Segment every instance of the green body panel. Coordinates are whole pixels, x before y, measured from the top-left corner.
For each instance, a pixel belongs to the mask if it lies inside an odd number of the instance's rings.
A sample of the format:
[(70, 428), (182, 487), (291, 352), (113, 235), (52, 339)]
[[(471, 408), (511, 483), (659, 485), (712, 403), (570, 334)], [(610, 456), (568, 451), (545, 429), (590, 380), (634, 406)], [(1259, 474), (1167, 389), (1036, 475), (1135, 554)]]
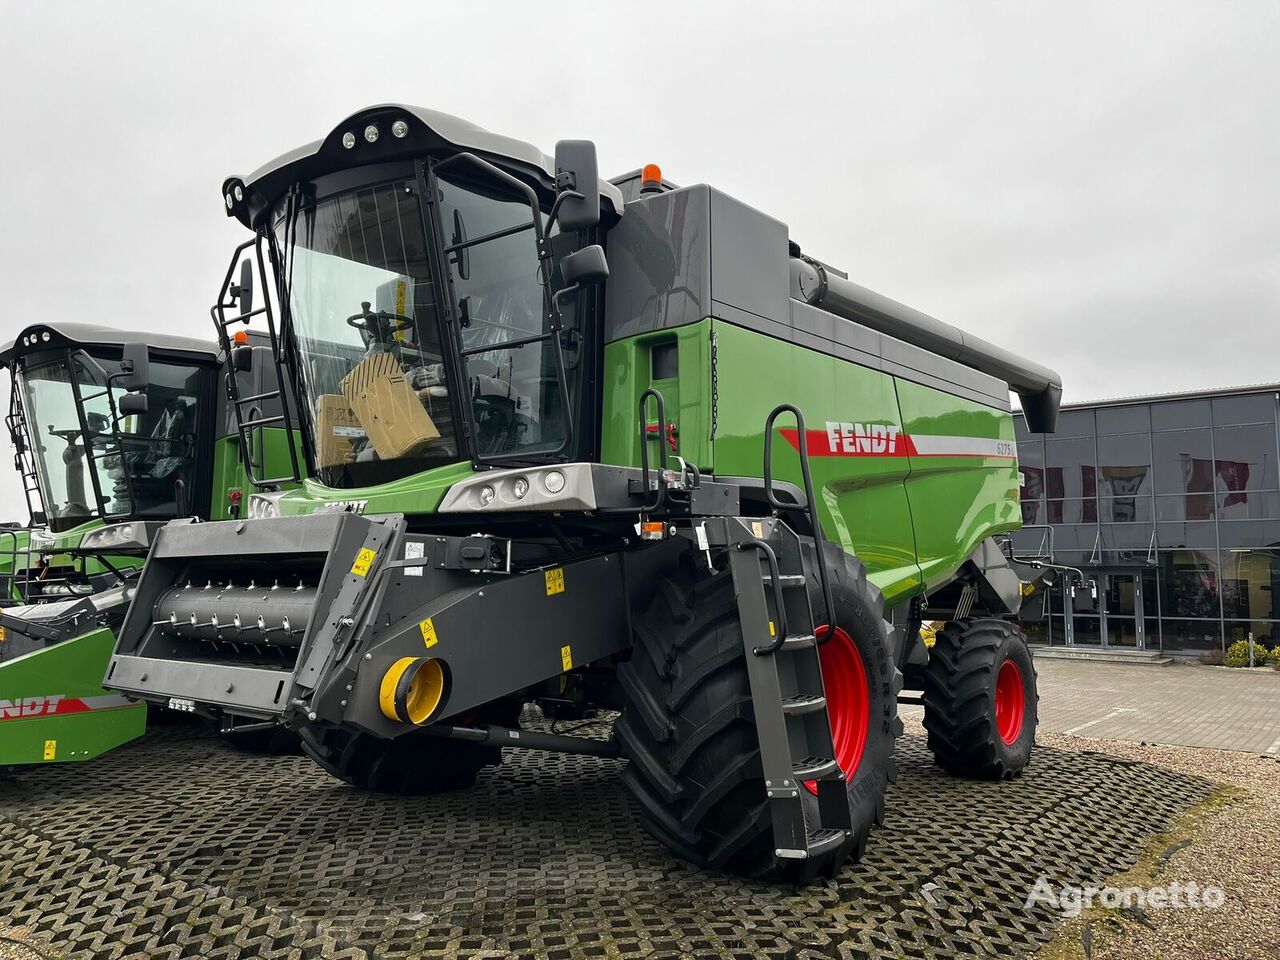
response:
[(89, 760), (143, 734), (147, 711), (144, 704), (131, 704), (103, 689), (100, 684), (114, 646), (114, 635), (105, 627), (0, 664), (0, 767), (16, 765)]
[[(614, 342), (606, 346), (604, 360), (604, 394), (601, 447), (601, 462), (622, 465), (640, 465), (640, 444), (638, 427), (639, 399), (645, 389), (652, 387), (663, 394), (668, 421), (677, 427), (678, 454), (708, 473), (714, 471), (714, 448), (710, 434), (711, 394), (711, 320), (704, 320), (698, 323)], [(655, 349), (674, 342), (677, 350), (679, 375), (675, 378), (651, 379), (652, 355)], [(657, 406), (650, 400), (646, 412), (649, 424), (657, 424)], [(651, 446), (652, 463), (657, 463), (658, 452)]]
[[(234, 434), (216, 439), (214, 444), (212, 498), (208, 518), (213, 521), (233, 519), (231, 493), (238, 492), (242, 497), (240, 516), (244, 516), (243, 502), (255, 488), (249, 479), (240, 456), (239, 437)], [(288, 432), (282, 429), (262, 427), (254, 431), (254, 443), (263, 458), (263, 476), (274, 477), (289, 475), (291, 468), (287, 440)], [(301, 444), (297, 441), (296, 449), (299, 465), (304, 463)]]
[[(1021, 524), (1019, 473), (1016, 458), (955, 457), (938, 455), (912, 457), (906, 488), (914, 525), (917, 554), (926, 588), (948, 577), (984, 538), (1018, 529)], [(1005, 441), (1011, 454), (1017, 450), (1011, 414), (904, 380), (896, 381), (904, 432), (912, 436), (960, 436)]]
[(448, 489), (456, 482), (474, 474), (470, 460), (442, 466), (391, 482), (370, 487), (334, 489), (308, 478), (297, 488), (285, 493), (278, 501), (279, 515), (284, 516), (303, 515), (328, 509), (353, 501), (361, 501), (363, 505), (360, 512), (372, 515), (393, 513), (424, 514), (435, 512)]
[(17, 584), (12, 575), (24, 566), (31, 532), (29, 528), (0, 529), (0, 589), (0, 595), (9, 600), (20, 600)]
[[(690, 326), (611, 343), (605, 350), (603, 461), (621, 465), (639, 465), (637, 406), (641, 392), (652, 385), (668, 396), (668, 418), (678, 426), (679, 454), (718, 476), (762, 476), (764, 420), (779, 403), (793, 402), (804, 412), (809, 430), (812, 475), (818, 492), (820, 519), (827, 537), (861, 558), (891, 606), (952, 575), (982, 539), (1019, 526), (1017, 471), (1011, 414), (724, 322), (707, 319)], [(827, 426), (830, 422), (893, 427), (900, 433), (1010, 441), (1004, 456), (911, 456), (909, 445), (901, 441), (892, 455), (830, 455)], [(652, 344), (676, 337), (680, 362), (678, 382), (650, 380)], [(779, 433), (772, 447), (775, 478), (803, 485), (795, 446)], [(717, 357), (713, 431), (711, 344), (714, 336)], [(781, 431), (793, 430), (795, 422), (786, 414), (776, 422)]]

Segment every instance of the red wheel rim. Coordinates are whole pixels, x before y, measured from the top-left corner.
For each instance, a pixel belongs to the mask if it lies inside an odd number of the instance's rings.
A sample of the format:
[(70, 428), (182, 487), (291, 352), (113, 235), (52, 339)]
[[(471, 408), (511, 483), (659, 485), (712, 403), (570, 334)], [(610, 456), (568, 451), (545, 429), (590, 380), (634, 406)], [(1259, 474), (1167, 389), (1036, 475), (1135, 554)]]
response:
[[(851, 637), (843, 630), (837, 627), (830, 639), (818, 648), (836, 761), (850, 782), (861, 764), (868, 736), (870, 711), (868, 678), (863, 660)], [(820, 641), (830, 631), (829, 625), (816, 627), (815, 634)], [(817, 781), (806, 781), (805, 786), (811, 794), (817, 795)]]
[(1021, 670), (1013, 660), (1006, 659), (1001, 665), (997, 677), (995, 697), (995, 714), (997, 730), (1003, 742), (1008, 745), (1015, 743), (1021, 734), (1024, 720), (1025, 700), (1024, 685)]

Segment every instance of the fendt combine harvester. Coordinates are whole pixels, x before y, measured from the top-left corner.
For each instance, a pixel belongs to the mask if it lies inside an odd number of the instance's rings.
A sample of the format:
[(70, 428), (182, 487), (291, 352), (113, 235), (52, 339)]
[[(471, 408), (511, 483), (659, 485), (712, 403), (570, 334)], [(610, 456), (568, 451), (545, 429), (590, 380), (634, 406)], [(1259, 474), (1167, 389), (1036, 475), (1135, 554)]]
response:
[[(233, 258), (227, 284), (245, 260), (272, 274), (271, 297), (248, 311), (224, 290), (213, 313), (224, 345), (241, 322), (265, 323), (299, 400), (280, 417), (301, 429), (307, 473), (296, 490), (254, 494), (248, 522), (170, 524), (158, 533), (106, 675), (109, 688), (200, 712), (244, 714), (297, 729), (309, 754), (330, 773), (367, 789), (414, 794), (467, 786), (509, 746), (626, 757), (624, 778), (645, 827), (681, 858), (741, 874), (804, 879), (861, 853), (893, 775), (899, 691), (922, 689), (930, 744), (940, 765), (961, 776), (1008, 778), (1027, 764), (1036, 725), (1035, 669), (1016, 625), (1021, 583), (996, 538), (1019, 527), (1018, 480), (1009, 388), (1019, 393), (1032, 429), (1052, 431), (1061, 390), (1056, 374), (858, 286), (791, 243), (786, 225), (707, 185), (675, 188), (656, 171), (600, 182), (592, 144), (563, 140), (553, 161), (531, 146), (430, 110), (386, 104), (358, 112), (317, 141), (223, 186), (226, 211), (254, 233)], [(527, 703), (554, 717), (595, 708), (621, 711), (608, 742), (518, 727)], [(918, 633), (927, 616), (948, 621), (929, 652)]]
[[(6, 420), (31, 522), (25, 529), (0, 529), (0, 768), (91, 759), (143, 733), (147, 707), (102, 689), (100, 682), (153, 535), (170, 519), (220, 520), (239, 515), (247, 480), (235, 420), (230, 415), (224, 379), (232, 369), (246, 387), (277, 378), (261, 333), (236, 345), (230, 364), (214, 342), (75, 323), (41, 322), (28, 327), (0, 349), (0, 361), (10, 372), (10, 407)], [(254, 433), (254, 457), (287, 460), (281, 430)], [(240, 742), (258, 748), (266, 738), (256, 733)]]

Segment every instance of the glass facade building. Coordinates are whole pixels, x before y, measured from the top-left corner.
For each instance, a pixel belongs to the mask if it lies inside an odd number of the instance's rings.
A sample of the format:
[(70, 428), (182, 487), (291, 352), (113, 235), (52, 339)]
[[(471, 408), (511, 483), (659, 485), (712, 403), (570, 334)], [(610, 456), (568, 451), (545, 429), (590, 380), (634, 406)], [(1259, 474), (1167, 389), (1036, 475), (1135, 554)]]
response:
[(1048, 617), (1028, 630), (1033, 640), (1046, 643), (1138, 648), (1193, 654), (1219, 649), (1252, 633), (1257, 642), (1280, 644), (1280, 385), (1270, 386), (1063, 406), (1055, 435), (1030, 434), (1020, 415), (1016, 419), (1024, 528), (1013, 540), (1017, 554), (1042, 557), (1052, 551), (1055, 561), (1082, 569), (1087, 587), (1056, 586), (1050, 596)]

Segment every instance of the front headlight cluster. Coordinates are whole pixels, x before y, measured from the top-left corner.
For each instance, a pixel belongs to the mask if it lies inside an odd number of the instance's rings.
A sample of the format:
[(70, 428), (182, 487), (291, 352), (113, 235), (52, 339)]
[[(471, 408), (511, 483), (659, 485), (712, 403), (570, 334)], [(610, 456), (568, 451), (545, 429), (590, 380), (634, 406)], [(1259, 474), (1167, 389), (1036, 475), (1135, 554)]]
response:
[(454, 485), (447, 494), (440, 508), (440, 512), (493, 511), (503, 510), (512, 511), (589, 511), (597, 509), (590, 464), (570, 463), (554, 466), (488, 472)]
[(145, 525), (138, 523), (121, 523), (104, 526), (89, 532), (81, 539), (80, 550), (127, 549), (145, 549), (149, 544)]

